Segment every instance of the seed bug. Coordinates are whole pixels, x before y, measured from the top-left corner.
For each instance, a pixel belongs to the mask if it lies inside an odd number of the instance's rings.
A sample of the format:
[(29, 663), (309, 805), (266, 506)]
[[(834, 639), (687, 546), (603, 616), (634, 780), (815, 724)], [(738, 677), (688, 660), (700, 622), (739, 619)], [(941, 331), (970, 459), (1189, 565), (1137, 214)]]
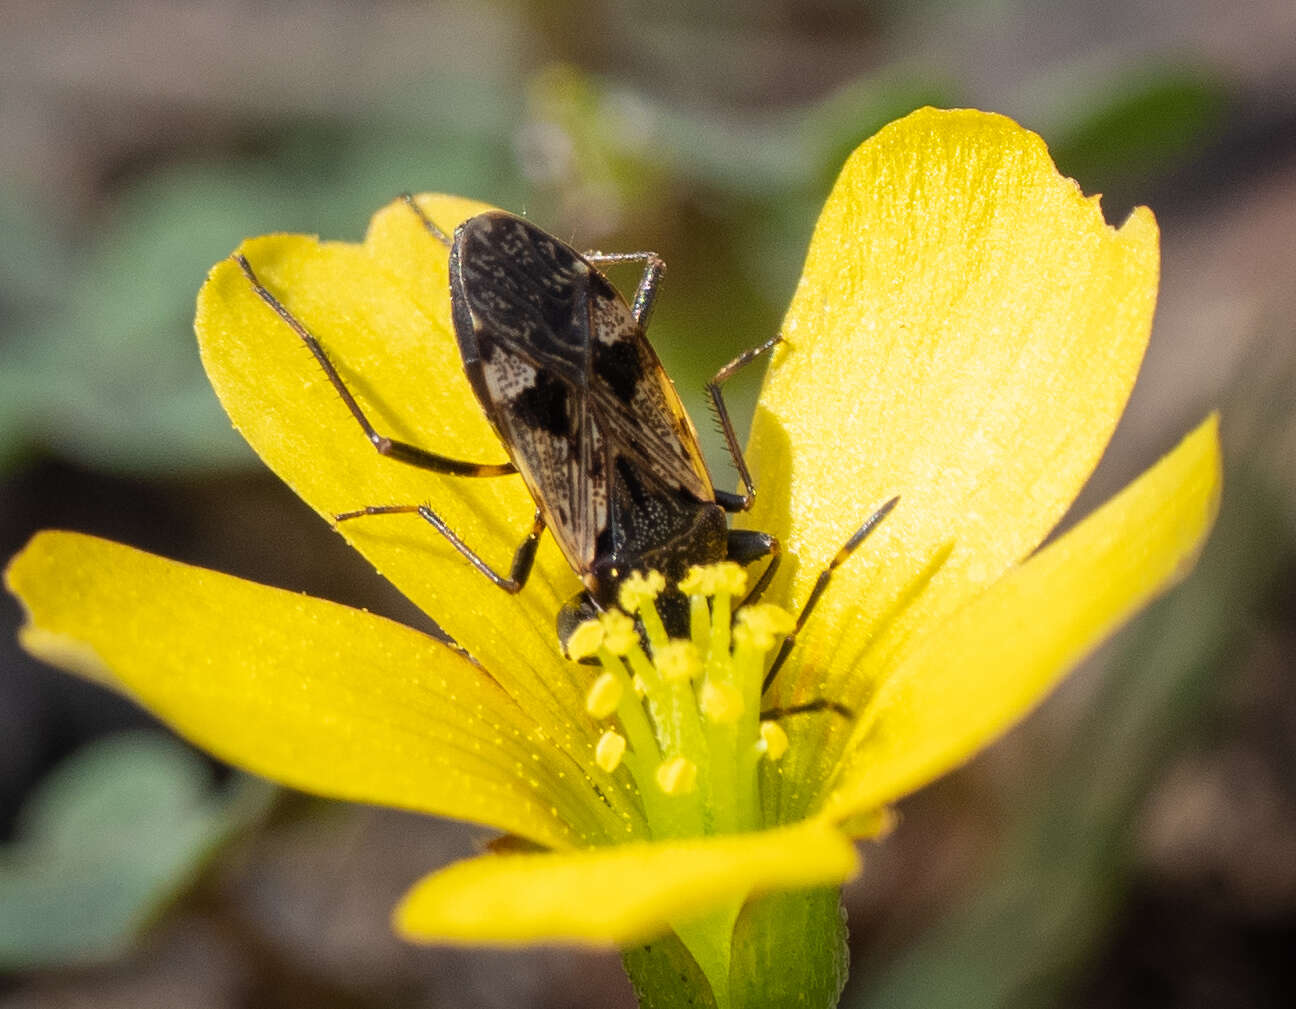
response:
[[(403, 199), (431, 237), (448, 247), (451, 314), (465, 374), (510, 460), (504, 463), (471, 463), (386, 437), (375, 429), (320, 343), (259, 280), (242, 254), (234, 257), (256, 293), (305, 343), (369, 441), (381, 455), (434, 472), (463, 477), (521, 476), (536, 506), (530, 529), (515, 551), (507, 576), (499, 572), (458, 536), (428, 504), (372, 505), (335, 515), (336, 523), (376, 515), (416, 514), (435, 528), (476, 569), (509, 594), (522, 590), (531, 572), (541, 534), (547, 528), (584, 587), (556, 616), (562, 648), (579, 623), (616, 604), (620, 585), (634, 571), (659, 570), (669, 585), (658, 606), (671, 636), (688, 636), (687, 602), (675, 587), (690, 566), (729, 560), (745, 565), (770, 558), (746, 598), (756, 599), (770, 583), (780, 560), (779, 542), (767, 532), (729, 528), (727, 514), (749, 510), (757, 494), (722, 393), (726, 380), (779, 345), (779, 335), (737, 356), (705, 386), (744, 493), (716, 489), (704, 460), (695, 429), (645, 332), (666, 265), (654, 252), (582, 253), (525, 219), (502, 211), (485, 211), (460, 223), (450, 238), (406, 195)], [(767, 688), (835, 571), (897, 503), (894, 498), (876, 511), (850, 538), (820, 576), (765, 679)], [(629, 305), (598, 267), (641, 262), (644, 268), (633, 300)]]

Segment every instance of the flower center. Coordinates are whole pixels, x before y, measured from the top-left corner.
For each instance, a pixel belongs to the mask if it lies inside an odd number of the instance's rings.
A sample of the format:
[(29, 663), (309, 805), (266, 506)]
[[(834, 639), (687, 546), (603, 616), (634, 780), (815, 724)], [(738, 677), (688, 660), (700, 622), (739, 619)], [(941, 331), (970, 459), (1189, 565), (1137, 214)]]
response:
[(622, 584), (619, 599), (622, 610), (611, 610), (577, 628), (567, 643), (572, 659), (596, 657), (604, 668), (587, 691), (586, 708), (592, 716), (609, 724), (595, 748), (595, 762), (608, 773), (624, 763), (636, 784), (654, 839), (752, 831), (760, 826), (758, 762), (782, 758), (789, 739), (777, 722), (760, 720), (761, 687), (770, 654), (794, 628), (796, 622), (785, 610), (770, 604), (754, 604), (732, 612), (733, 600), (746, 592), (746, 570), (728, 561), (693, 568), (677, 587), (688, 598), (690, 638), (674, 640), (668, 636), (656, 603), (667, 584), (659, 572), (635, 573)]

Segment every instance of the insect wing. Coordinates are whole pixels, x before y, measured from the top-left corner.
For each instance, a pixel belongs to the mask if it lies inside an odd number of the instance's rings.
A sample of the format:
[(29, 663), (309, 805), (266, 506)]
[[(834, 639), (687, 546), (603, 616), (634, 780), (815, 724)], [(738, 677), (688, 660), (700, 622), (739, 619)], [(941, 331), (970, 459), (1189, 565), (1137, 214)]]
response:
[(493, 211), (467, 220), (456, 233), (450, 264), (454, 323), (467, 374), (483, 407), (532, 494), (565, 556), (580, 574), (591, 569), (600, 533), (608, 527), (611, 484), (622, 465), (630, 465), (641, 483), (659, 492), (681, 490), (701, 501), (715, 496), (694, 431), (672, 384), (624, 300), (604, 277), (569, 246), (523, 219)]

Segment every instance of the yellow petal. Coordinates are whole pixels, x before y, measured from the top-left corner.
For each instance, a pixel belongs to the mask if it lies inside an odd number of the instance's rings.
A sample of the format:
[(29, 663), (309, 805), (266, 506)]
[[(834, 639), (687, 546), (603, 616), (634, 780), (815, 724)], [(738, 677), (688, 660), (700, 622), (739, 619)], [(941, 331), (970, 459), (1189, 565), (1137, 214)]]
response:
[(194, 743), (238, 766), (297, 788), (332, 797), (384, 804), (488, 824), (547, 845), (564, 846), (626, 835), (626, 826), (595, 795), (588, 779), (482, 669), (428, 636), (371, 614), (179, 563), (93, 537), (57, 532), (39, 534), (12, 562), (5, 579), (29, 612), (21, 640), (34, 654), (125, 692)]
[(835, 819), (892, 802), (963, 762), (1017, 721), (1046, 695), (1069, 669), (1146, 603), (1188, 572), (1213, 522), (1218, 503), (1220, 467), (1216, 417), (1210, 417), (1169, 454), (1099, 510), (1002, 579), (941, 626), (932, 629), (899, 664), (862, 715), (855, 742), (824, 813)]
[(546, 942), (622, 947), (661, 935), (676, 921), (690, 920), (748, 894), (840, 884), (858, 872), (858, 853), (839, 831), (822, 823), (812, 822), (757, 833), (664, 842), (641, 842), (591, 850), (532, 855), (488, 855), (461, 862), (421, 880), (396, 910), (396, 929), (408, 939), (427, 942), (510, 945)]
[[(530, 527), (534, 505), (517, 476), (474, 479), (437, 475), (378, 455), (297, 335), (257, 296), (235, 262), (227, 260), (214, 267), (199, 297), (196, 327), (209, 377), (232, 421), (267, 464), (324, 517), (370, 505), (431, 505), (458, 535), (498, 570), (507, 574), (513, 551)], [(468, 387), (448, 319), (446, 249), (425, 231), (409, 208), (399, 203), (376, 218), (376, 231), (402, 234), (406, 244), (374, 258), (365, 247), (284, 234), (246, 241), (240, 249), (260, 279), (318, 338), (380, 433), (456, 458), (493, 464), (508, 460)], [(486, 580), (435, 529), (413, 514), (366, 517), (339, 524), (339, 531), (387, 577), (481, 661), (526, 709), (547, 722), (561, 745), (574, 755), (590, 753), (601, 731), (582, 711), (587, 673), (558, 656), (553, 615), (578, 584), (548, 536), (544, 538), (535, 573), (520, 595), (510, 596)], [(482, 205), (446, 198), (424, 198), (423, 204), (447, 231)]]
[(1067, 509), (1096, 463), (1126, 402), (1148, 338), (1158, 278), (1158, 233), (1151, 213), (1141, 207), (1118, 229), (1107, 227), (1096, 200), (1058, 174), (1041, 139), (999, 115), (923, 109), (885, 128), (850, 157), (819, 219), (803, 275), (782, 329), (787, 344), (778, 351), (761, 396), (751, 447), (761, 493), (750, 525), (777, 533), (796, 562), (790, 595), (799, 604), (821, 568), (874, 508), (896, 494), (900, 504), (837, 577), (799, 642), (801, 682), (785, 676), (782, 687), (800, 698), (822, 692), (853, 707), (867, 696), (881, 664), (859, 660), (884, 653), (911, 630), (948, 612), (1035, 549)]

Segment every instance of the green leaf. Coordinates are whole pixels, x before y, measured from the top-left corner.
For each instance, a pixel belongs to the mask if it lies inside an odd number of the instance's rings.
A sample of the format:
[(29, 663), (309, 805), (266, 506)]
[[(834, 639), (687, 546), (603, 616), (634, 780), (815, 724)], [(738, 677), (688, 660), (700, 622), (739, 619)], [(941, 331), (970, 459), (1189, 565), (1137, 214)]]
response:
[(188, 748), (154, 731), (120, 734), (82, 749), (52, 772), (22, 809), (15, 841), (0, 851), (0, 970), (22, 970), (107, 960), (124, 952), (138, 934), (195, 876), (220, 844), (261, 816), (275, 791), (263, 782), (240, 776), (220, 792), (212, 792), (208, 765)]

